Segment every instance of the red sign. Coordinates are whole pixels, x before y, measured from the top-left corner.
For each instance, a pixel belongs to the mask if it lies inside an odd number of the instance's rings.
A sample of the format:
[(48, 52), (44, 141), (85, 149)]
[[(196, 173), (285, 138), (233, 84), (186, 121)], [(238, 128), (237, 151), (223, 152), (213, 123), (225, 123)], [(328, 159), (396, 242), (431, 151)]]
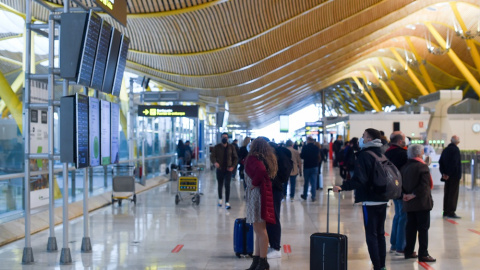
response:
[(424, 125), (423, 121), (420, 121), (419, 124), (419, 128), (423, 128), (423, 124)]

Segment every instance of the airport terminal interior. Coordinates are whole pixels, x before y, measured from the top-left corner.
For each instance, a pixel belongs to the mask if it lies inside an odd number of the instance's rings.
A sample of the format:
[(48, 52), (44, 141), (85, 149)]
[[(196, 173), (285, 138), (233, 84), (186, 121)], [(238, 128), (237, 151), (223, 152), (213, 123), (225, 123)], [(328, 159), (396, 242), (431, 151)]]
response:
[[(339, 231), (348, 237), (347, 269), (373, 269), (366, 243), (361, 204), (354, 204), (354, 192), (328, 193), (331, 186), (343, 184), (332, 144), (338, 139), (346, 141), (361, 137), (366, 127), (384, 131), (387, 140), (394, 131), (402, 131), (412, 144), (422, 144), (434, 187), (432, 193), (434, 204), (431, 212), (428, 251), (437, 262), (421, 262), (388, 252), (395, 206), (389, 201), (385, 225), (386, 269), (479, 269), (480, 221), (478, 217), (480, 183), (480, 2), (476, 0), (153, 0), (0, 0), (0, 261), (0, 269), (247, 269), (253, 260), (248, 256), (238, 258), (233, 245), (235, 219), (246, 217), (245, 186), (238, 173), (231, 180), (230, 208), (218, 204), (216, 170), (210, 158), (214, 146), (221, 142), (221, 134), (228, 134), (228, 142), (246, 146), (245, 138), (263, 136), (282, 145), (288, 140), (300, 143), (312, 137), (327, 154), (321, 168), (322, 189), (318, 190), (316, 200), (300, 198), (305, 180), (299, 175), (293, 200), (287, 196), (281, 203), (281, 258), (269, 258), (270, 269), (312, 269), (310, 235), (327, 230), (327, 201), (331, 205), (329, 232)], [(450, 144), (452, 136), (458, 136), (462, 169), (456, 218), (443, 217), (444, 182), (440, 181), (439, 159), (443, 150)], [(180, 142), (190, 142), (191, 158), (188, 168), (182, 167), (186, 162)], [(337, 213), (339, 202), (341, 215), (339, 224)]]

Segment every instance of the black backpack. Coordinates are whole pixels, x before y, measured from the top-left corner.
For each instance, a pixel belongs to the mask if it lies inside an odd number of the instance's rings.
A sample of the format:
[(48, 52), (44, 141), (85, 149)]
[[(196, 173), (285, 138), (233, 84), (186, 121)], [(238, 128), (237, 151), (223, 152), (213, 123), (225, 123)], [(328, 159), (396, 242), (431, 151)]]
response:
[(375, 164), (373, 170), (373, 189), (376, 194), (380, 196), (380, 198), (385, 200), (394, 199), (398, 199), (401, 197), (402, 189), (402, 179), (400, 171), (396, 167), (386, 156), (382, 154), (381, 157), (370, 151), (365, 151), (375, 158)]

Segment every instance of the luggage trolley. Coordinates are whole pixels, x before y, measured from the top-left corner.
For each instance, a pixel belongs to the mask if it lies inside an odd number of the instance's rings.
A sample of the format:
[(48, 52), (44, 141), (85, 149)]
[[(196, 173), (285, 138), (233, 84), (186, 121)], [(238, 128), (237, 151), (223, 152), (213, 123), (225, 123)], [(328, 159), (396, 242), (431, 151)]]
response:
[(199, 205), (200, 202), (199, 183), (197, 175), (195, 174), (193, 170), (190, 170), (191, 166), (182, 166), (179, 172), (180, 176), (178, 180), (178, 186), (177, 193), (175, 196), (175, 203), (176, 205), (183, 199), (180, 193), (189, 193), (192, 195), (192, 199), (191, 199), (194, 204)]
[(112, 180), (112, 203), (113, 205), (117, 200), (120, 207), (123, 200), (127, 200), (133, 201), (136, 205), (135, 182), (135, 166), (131, 165), (118, 165), (113, 167), (114, 169), (114, 176)]

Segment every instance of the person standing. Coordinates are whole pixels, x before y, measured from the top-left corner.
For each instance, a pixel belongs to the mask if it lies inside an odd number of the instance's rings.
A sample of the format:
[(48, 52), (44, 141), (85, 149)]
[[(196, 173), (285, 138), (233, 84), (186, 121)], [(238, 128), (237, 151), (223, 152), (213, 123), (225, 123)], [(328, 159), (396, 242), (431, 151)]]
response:
[[(239, 151), (238, 140), (236, 139), (234, 140), (233, 140), (232, 144), (234, 147), (238, 157), (239, 154)], [(232, 178), (233, 180), (236, 176), (237, 170), (237, 165), (232, 172)]]
[(179, 140), (177, 146), (176, 151), (177, 153), (178, 167), (180, 170), (182, 166), (186, 164), (184, 162), (185, 152), (185, 146), (183, 142), (183, 140)]
[(244, 180), (244, 166), (245, 158), (246, 158), (248, 154), (247, 145), (251, 142), (251, 138), (247, 136), (243, 141), (243, 143), (238, 152), (239, 168), (239, 176), (241, 180)]
[(187, 165), (189, 170), (191, 169), (190, 167), (191, 165), (193, 154), (192, 150), (190, 146), (190, 142), (191, 141), (187, 140), (184, 145), (184, 164)]
[[(433, 184), (428, 165), (426, 165), (422, 158), (424, 153), (423, 146), (415, 143), (408, 148), (408, 161), (403, 167), (401, 171), (403, 183), (402, 182), (404, 210), (407, 214), (406, 233), (405, 259), (416, 258), (421, 262), (434, 262), (437, 260), (428, 254), (428, 232), (430, 225), (430, 212), (433, 207), (433, 200), (431, 195), (431, 191)], [(419, 245), (418, 256), (414, 251), (418, 231)]]
[[(392, 223), (392, 228), (390, 237), (390, 241), (391, 245), (390, 252), (394, 252), (398, 255), (404, 256), (405, 242), (405, 228), (407, 220), (407, 214), (403, 210), (403, 198), (394, 199), (395, 213)], [(400, 131), (396, 131), (391, 134), (390, 139), (390, 147), (386, 150), (385, 155), (397, 168), (400, 172), (402, 168), (407, 162), (408, 160), (407, 154), (405, 135)]]
[(339, 160), (338, 160), (341, 149), (344, 143), (343, 142), (343, 137), (340, 135), (338, 135), (337, 138), (333, 144), (332, 149), (334, 153), (335, 156), (334, 157), (333, 167), (338, 167), (338, 164)]
[(260, 270), (269, 269), (269, 265), (267, 259), (269, 237), (267, 233), (267, 224), (275, 224), (276, 220), (273, 202), (272, 183), (271, 179), (275, 178), (277, 171), (277, 161), (273, 148), (268, 145), (267, 141), (260, 137), (254, 140), (251, 144), (249, 154), (245, 161), (245, 181), (247, 185), (246, 192), (246, 219), (247, 223), (253, 223), (253, 227), (255, 235), (255, 247), (252, 265), (246, 270)]
[(302, 162), (300, 157), (300, 153), (296, 150), (295, 150), (293, 146), (293, 142), (289, 139), (286, 143), (287, 148), (291, 153), (293, 165), (292, 172), (291, 170), (289, 181), (287, 181), (284, 185), (284, 198), (286, 198), (287, 194), (288, 183), (290, 182), (290, 201), (292, 202), (294, 201), (296, 185), (296, 179), (299, 174), (302, 175), (302, 168), (301, 166)]
[(442, 179), (445, 183), (444, 191), (443, 214), (443, 218), (453, 218), (457, 219), (462, 218), (455, 214), (457, 206), (459, 191), (459, 185), (462, 173), (460, 151), (458, 145), (460, 142), (460, 138), (454, 134), (451, 139), (451, 143), (443, 150), (439, 162), (440, 172), (442, 175)]
[(362, 202), (363, 206), (364, 225), (366, 241), (370, 257), (375, 270), (385, 269), (386, 250), (385, 233), (384, 229), (386, 217), (387, 201), (381, 198), (381, 196), (373, 191), (374, 168), (376, 160), (371, 153), (380, 157), (382, 156), (380, 147), (383, 145), (380, 139), (380, 132), (374, 128), (369, 128), (364, 131), (362, 138), (358, 141), (361, 149), (358, 153), (355, 165), (354, 175), (350, 181), (346, 181), (340, 186), (333, 187), (334, 192), (351, 190), (355, 190), (355, 202)]
[(319, 158), (320, 149), (314, 144), (314, 140), (311, 136), (307, 138), (307, 143), (302, 149), (300, 157), (304, 160), (304, 167), (303, 171), (304, 175), (304, 190), (301, 196), (302, 199), (305, 200), (307, 199), (309, 183), (311, 188), (311, 198), (313, 203), (316, 199), (316, 187)]
[(323, 185), (322, 166), (323, 159), (322, 155), (322, 151), (321, 148), (322, 148), (321, 144), (319, 142), (315, 141), (314, 144), (318, 147), (319, 151), (318, 163), (316, 179), (317, 179), (316, 188), (318, 190), (323, 190)]
[(221, 138), (221, 143), (217, 144), (214, 148), (210, 156), (211, 163), (215, 165), (216, 171), (216, 176), (218, 184), (218, 206), (221, 207), (223, 203), (222, 196), (223, 190), (223, 186), (225, 186), (225, 209), (232, 209), (229, 202), (230, 192), (230, 185), (232, 173), (233, 169), (236, 168), (238, 161), (238, 157), (233, 145), (228, 143), (228, 133), (222, 133)]

